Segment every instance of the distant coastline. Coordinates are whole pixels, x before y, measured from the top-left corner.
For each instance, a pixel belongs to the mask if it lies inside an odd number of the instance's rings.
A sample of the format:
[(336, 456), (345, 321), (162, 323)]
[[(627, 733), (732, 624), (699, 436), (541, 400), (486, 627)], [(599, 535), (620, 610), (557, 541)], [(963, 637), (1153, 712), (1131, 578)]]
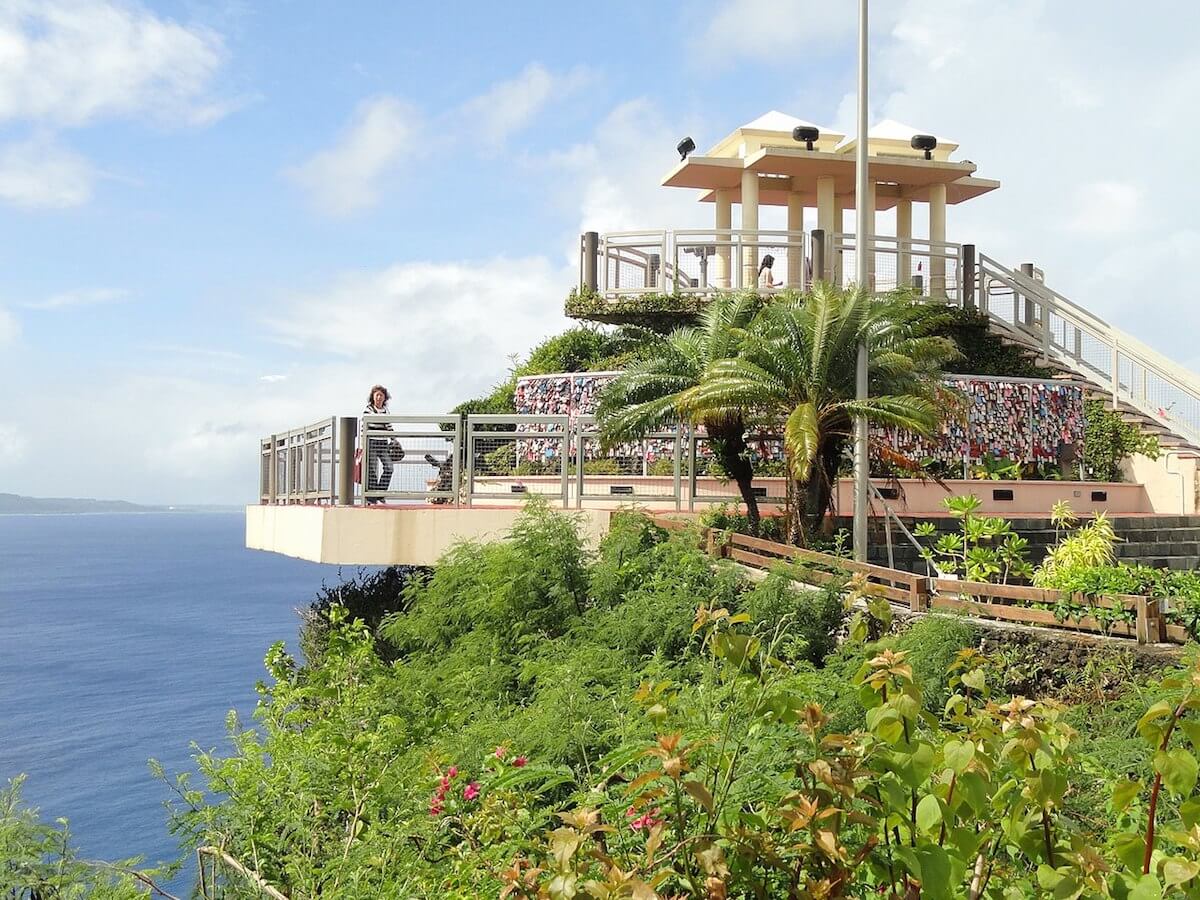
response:
[(84, 498), (38, 498), (0, 492), (0, 515), (69, 515), (135, 513), (200, 512), (231, 512), (240, 511), (242, 507), (231, 505), (143, 505), (120, 500), (100, 500)]

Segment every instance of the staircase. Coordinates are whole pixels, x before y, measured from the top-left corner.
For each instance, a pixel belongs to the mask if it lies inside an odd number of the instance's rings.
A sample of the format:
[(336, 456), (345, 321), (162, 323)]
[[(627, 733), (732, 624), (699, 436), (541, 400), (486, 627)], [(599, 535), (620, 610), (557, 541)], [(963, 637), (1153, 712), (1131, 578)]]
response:
[(972, 294), (997, 336), (1038, 357), (1041, 364), (1058, 370), (1062, 378), (1082, 385), (1089, 399), (1103, 399), (1126, 419), (1159, 438), (1160, 447), (1185, 457), (1200, 458), (1200, 378), (1138, 341), (1058, 294), (1028, 271), (1011, 270), (982, 253), (978, 260)]
[[(1194, 570), (1200, 568), (1200, 515), (1187, 516), (1115, 517), (1111, 519), (1119, 541), (1115, 550), (1119, 562), (1176, 570)], [(872, 520), (869, 538), (869, 562), (897, 568), (922, 574), (926, 573), (925, 564), (915, 547), (893, 529), (891, 562), (889, 558), (885, 530), (878, 520)], [(1058, 541), (1058, 534), (1049, 518), (1018, 518), (1010, 520), (1015, 531), (1029, 541), (1029, 561), (1036, 565), (1042, 561), (1050, 548)], [(959, 531), (957, 520), (943, 518), (934, 520), (940, 533)], [(837, 520), (837, 527), (851, 528), (851, 521), (847, 518)], [(911, 529), (917, 520), (904, 517), (903, 521)], [(928, 538), (923, 543), (932, 543), (937, 538)]]

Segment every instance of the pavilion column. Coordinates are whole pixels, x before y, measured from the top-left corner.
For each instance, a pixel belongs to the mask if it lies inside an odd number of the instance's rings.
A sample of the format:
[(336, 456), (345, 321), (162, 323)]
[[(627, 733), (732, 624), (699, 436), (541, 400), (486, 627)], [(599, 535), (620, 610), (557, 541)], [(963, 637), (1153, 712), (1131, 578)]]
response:
[(787, 271), (786, 286), (790, 288), (801, 289), (803, 285), (804, 253), (804, 199), (802, 194), (793, 191), (788, 194), (788, 212), (787, 216), (788, 244)]
[(732, 223), (732, 189), (716, 189), (715, 198), (715, 224), (717, 245), (715, 275), (715, 287), (726, 290), (730, 288), (732, 248), (730, 243)]
[(832, 283), (838, 287), (844, 286), (843, 273), (843, 251), (840, 247), (836, 236), (844, 234), (845, 225), (844, 221), (845, 207), (844, 197), (835, 196), (834, 209), (834, 224), (830, 234), (830, 252), (832, 256)]
[(930, 186), (929, 199), (929, 239), (931, 243), (930, 251), (930, 296), (944, 299), (946, 295), (945, 260), (942, 246), (946, 239), (946, 205), (947, 189), (945, 184), (935, 184)]
[(896, 208), (897, 264), (896, 287), (905, 287), (911, 285), (911, 258), (910, 245), (912, 234), (912, 200), (902, 199), (897, 201)]
[(759, 191), (758, 176), (755, 171), (744, 169), (742, 173), (741, 198), (742, 214), (742, 239), (744, 243), (742, 250), (742, 271), (741, 288), (757, 288), (759, 205)]
[(836, 231), (840, 231), (840, 222), (835, 222), (836, 201), (834, 180), (832, 176), (818, 176), (817, 181), (817, 227), (823, 231), (826, 238), (826, 245), (824, 254), (825, 264), (823, 272), (814, 272), (814, 279), (829, 281), (831, 277), (832, 249), (832, 236)]
[(855, 249), (866, 254), (866, 286), (868, 290), (874, 291), (876, 281), (874, 240), (876, 225), (876, 184), (872, 181), (867, 181), (867, 199), (866, 208), (868, 212), (863, 231), (866, 236), (865, 247)]

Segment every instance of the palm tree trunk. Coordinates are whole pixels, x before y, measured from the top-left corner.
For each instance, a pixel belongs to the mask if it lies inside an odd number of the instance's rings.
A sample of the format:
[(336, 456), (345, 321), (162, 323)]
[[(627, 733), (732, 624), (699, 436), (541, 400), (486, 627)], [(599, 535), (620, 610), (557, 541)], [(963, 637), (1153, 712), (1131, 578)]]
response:
[(837, 481), (838, 466), (842, 455), (842, 440), (824, 440), (812, 467), (809, 480), (798, 493), (804, 504), (803, 517), (805, 534), (815, 534), (820, 528), (826, 513), (833, 510), (833, 494)]
[(749, 460), (744, 434), (744, 424), (739, 421), (729, 425), (707, 426), (713, 448), (726, 474), (737, 484), (742, 500), (746, 507), (748, 523), (753, 532), (757, 533), (760, 520), (760, 513), (752, 487), (753, 475), (753, 466)]

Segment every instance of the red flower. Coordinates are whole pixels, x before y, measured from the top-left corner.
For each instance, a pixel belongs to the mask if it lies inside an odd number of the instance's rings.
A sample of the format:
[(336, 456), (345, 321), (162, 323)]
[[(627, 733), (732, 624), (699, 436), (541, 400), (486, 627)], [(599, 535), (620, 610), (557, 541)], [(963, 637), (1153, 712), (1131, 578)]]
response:
[(479, 786), (477, 782), (472, 782), (464, 789), (463, 796), (464, 800), (471, 801), (475, 800), (479, 796), (480, 790)]
[(519, 756), (512, 760), (512, 765), (519, 768), (523, 767), (527, 764), (528, 760), (525, 756)]
[(457, 766), (452, 765), (447, 769), (446, 777), (452, 779), (456, 777), (458, 773)]
[(495, 758), (502, 761), (505, 757), (507, 752), (506, 748), (502, 746), (499, 746), (495, 749), (494, 754)]
[(437, 817), (443, 812), (443, 804), (439, 798), (435, 798), (430, 802), (429, 813), (431, 817)]

